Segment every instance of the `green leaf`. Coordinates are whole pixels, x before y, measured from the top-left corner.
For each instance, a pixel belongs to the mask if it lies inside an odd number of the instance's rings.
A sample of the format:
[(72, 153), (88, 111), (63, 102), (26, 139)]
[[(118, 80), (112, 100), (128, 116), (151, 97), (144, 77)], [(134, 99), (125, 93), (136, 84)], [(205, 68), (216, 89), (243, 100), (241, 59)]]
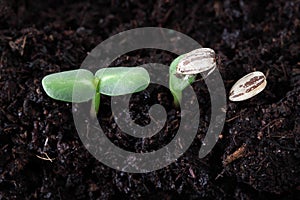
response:
[[(90, 71), (82, 69), (75, 70), (62, 72), (61, 72), (48, 75), (42, 79), (42, 85), (47, 95), (54, 99), (69, 102), (74, 102), (78, 103), (90, 100), (95, 95), (96, 87), (93, 74)], [(76, 85), (75, 92), (73, 95), (73, 90)]]
[(184, 79), (183, 75), (181, 78), (180, 78), (176, 76), (176, 68), (180, 60), (185, 55), (182, 55), (178, 57), (171, 63), (169, 70), (169, 87), (173, 95), (174, 99), (175, 105), (178, 106), (181, 100), (182, 96), (182, 91), (189, 85), (195, 81), (195, 75), (190, 76), (188, 79)]
[(113, 96), (123, 95), (141, 91), (145, 89), (149, 85), (150, 81), (150, 78), (148, 72), (144, 68), (140, 67), (114, 67), (112, 68), (105, 68), (101, 69), (96, 72), (95, 76), (100, 79), (100, 85), (99, 92), (106, 95)]

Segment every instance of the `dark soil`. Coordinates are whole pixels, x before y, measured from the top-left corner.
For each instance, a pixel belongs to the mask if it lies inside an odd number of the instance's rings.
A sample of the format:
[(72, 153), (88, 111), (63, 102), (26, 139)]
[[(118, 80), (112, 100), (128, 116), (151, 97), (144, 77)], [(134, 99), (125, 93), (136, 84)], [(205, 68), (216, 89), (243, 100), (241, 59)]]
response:
[[(300, 24), (300, 1), (245, 1), (241, 0), (209, 1), (182, 1), (164, 0), (138, 2), (134, 1), (75, 1), (71, 0), (35, 1), (0, 0), (0, 151), (0, 199), (200, 199), (296, 199), (300, 197)], [(72, 116), (72, 104), (50, 99), (42, 89), (41, 80), (47, 74), (79, 68), (87, 53), (102, 41), (117, 33), (134, 28), (147, 26), (171, 28), (188, 35), (197, 41), (203, 46), (213, 48), (220, 56), (222, 61), (218, 67), (223, 78), (227, 94), (234, 82), (247, 73), (257, 70), (264, 72), (267, 76), (268, 85), (262, 93), (244, 102), (228, 102), (226, 123), (217, 144), (209, 155), (203, 159), (198, 159), (198, 152), (209, 123), (210, 104), (208, 91), (203, 81), (199, 80), (193, 84), (194, 90), (200, 94), (198, 98), (201, 110), (201, 119), (198, 134), (188, 151), (174, 163), (160, 170), (144, 174), (130, 174), (114, 170), (97, 161), (84, 147), (76, 131)], [(131, 115), (138, 124), (149, 124), (149, 108), (156, 103), (164, 105), (168, 114), (168, 129), (154, 137), (142, 146), (139, 140), (128, 137), (116, 127), (111, 115), (109, 97), (103, 96), (99, 118), (109, 138), (124, 149), (138, 152), (158, 149), (169, 142), (176, 133), (179, 121), (179, 112), (172, 104), (172, 97), (168, 89), (152, 84), (147, 90), (133, 95), (131, 102)], [(135, 66), (150, 62), (169, 64), (177, 56), (166, 52), (151, 50), (138, 50), (116, 60), (114, 64), (118, 66)], [(46, 153), (53, 161), (43, 160), (36, 156), (45, 157)]]

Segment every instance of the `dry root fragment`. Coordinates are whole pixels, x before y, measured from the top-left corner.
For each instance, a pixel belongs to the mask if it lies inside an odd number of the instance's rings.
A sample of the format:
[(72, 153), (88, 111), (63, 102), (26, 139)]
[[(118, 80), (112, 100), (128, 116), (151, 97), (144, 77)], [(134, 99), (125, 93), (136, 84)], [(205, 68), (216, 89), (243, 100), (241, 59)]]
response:
[(41, 153), (45, 155), (45, 157), (42, 157), (38, 155), (35, 156), (38, 157), (39, 159), (46, 160), (52, 162), (54, 162), (52, 161), (56, 159), (54, 158), (50, 158), (47, 153), (43, 152)]
[(240, 158), (244, 156), (246, 152), (246, 144), (243, 144), (240, 148), (233, 153), (227, 156), (223, 162), (224, 167), (225, 166), (238, 159), (239, 158)]

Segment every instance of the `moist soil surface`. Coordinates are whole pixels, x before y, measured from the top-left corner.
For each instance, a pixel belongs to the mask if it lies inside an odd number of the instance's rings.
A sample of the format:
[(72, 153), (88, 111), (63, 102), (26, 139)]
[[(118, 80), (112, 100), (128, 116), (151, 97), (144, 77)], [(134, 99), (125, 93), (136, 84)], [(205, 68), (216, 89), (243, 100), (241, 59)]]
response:
[[(132, 1), (57, 1), (12, 1), (0, 0), (0, 173), (0, 199), (201, 199), (297, 199), (300, 195), (300, 8), (300, 1), (239, 1), (235, 0), (215, 1), (185, 1), (161, 0), (144, 2)], [(48, 74), (69, 70), (78, 69), (86, 56), (93, 48), (104, 40), (120, 32), (140, 27), (163, 27), (179, 31), (191, 37), (204, 47), (213, 48), (219, 57), (218, 69), (223, 79), (227, 95), (234, 82), (251, 71), (261, 71), (266, 75), (268, 84), (264, 91), (251, 99), (241, 102), (227, 102), (226, 122), (217, 142), (212, 151), (204, 158), (198, 158), (198, 153), (209, 124), (210, 114), (210, 97), (205, 83), (199, 76), (192, 86), (197, 95), (200, 109), (200, 119), (198, 132), (192, 144), (186, 152), (169, 166), (153, 172), (138, 174), (122, 172), (106, 166), (93, 157), (83, 145), (74, 124), (72, 113), (72, 104), (51, 99), (44, 91), (41, 84), (42, 78)], [(168, 116), (165, 126), (156, 136), (144, 139), (137, 139), (122, 132), (114, 120), (110, 106), (111, 98), (102, 94), (98, 119), (107, 137), (116, 145), (128, 151), (137, 152), (147, 152), (159, 149), (166, 145), (174, 138), (180, 125), (180, 114), (185, 112), (173, 106), (173, 97), (168, 89), (152, 83), (146, 90), (132, 95), (129, 106), (131, 119), (143, 126), (150, 123), (149, 109), (155, 104), (163, 105)], [(145, 49), (131, 52), (116, 59), (111, 66), (136, 66), (151, 62), (156, 62), (168, 65), (178, 56), (169, 52), (152, 49)]]

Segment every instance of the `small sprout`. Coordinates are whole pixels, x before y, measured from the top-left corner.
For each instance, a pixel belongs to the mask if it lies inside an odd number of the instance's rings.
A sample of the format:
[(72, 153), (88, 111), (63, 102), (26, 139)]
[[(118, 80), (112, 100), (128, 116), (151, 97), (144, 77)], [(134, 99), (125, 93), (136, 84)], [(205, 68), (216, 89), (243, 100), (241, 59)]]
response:
[[(144, 68), (140, 67), (112, 67), (110, 68), (104, 68), (97, 71), (95, 77), (89, 70), (81, 69), (63, 72), (51, 74), (43, 78), (42, 85), (47, 95), (54, 99), (69, 102), (73, 102), (78, 103), (87, 101), (93, 98), (92, 104), (97, 113), (100, 103), (100, 93), (111, 96), (123, 95), (141, 91), (145, 89), (150, 83), (150, 78), (148, 72)], [(75, 86), (76, 88), (76, 93), (72, 93)]]
[(246, 100), (256, 95), (261, 92), (265, 88), (267, 83), (265, 75), (262, 72), (256, 71), (246, 75), (237, 81), (232, 87), (230, 91), (229, 98), (232, 101), (241, 101)]
[(174, 102), (176, 106), (178, 106), (182, 98), (182, 91), (189, 85), (195, 81), (195, 75), (192, 75), (187, 78), (189, 79), (183, 78), (179, 78), (176, 72), (176, 69), (179, 62), (184, 56), (185, 55), (182, 55), (178, 57), (171, 63), (169, 70), (169, 87), (172, 93), (174, 98)]
[(178, 106), (181, 100), (182, 96), (182, 92), (187, 86), (195, 81), (196, 74), (202, 73), (206, 73), (205, 78), (214, 71), (216, 67), (216, 62), (215, 53), (213, 49), (207, 48), (200, 48), (187, 53), (182, 55), (178, 57), (171, 63), (170, 68), (170, 75), (169, 86), (174, 98), (175, 105)]

